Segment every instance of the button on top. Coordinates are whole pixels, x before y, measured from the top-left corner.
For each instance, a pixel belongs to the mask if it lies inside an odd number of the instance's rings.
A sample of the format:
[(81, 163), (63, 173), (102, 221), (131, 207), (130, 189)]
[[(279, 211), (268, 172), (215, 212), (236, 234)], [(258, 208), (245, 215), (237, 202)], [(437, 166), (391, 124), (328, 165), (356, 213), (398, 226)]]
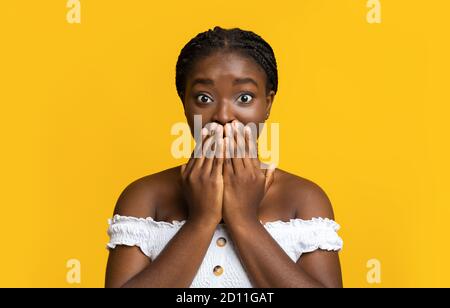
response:
[(217, 276), (218, 276), (222, 275), (224, 270), (223, 269), (222, 267), (218, 265), (219, 266), (215, 266), (213, 270), (213, 273)]
[(225, 238), (223, 237), (219, 237), (221, 238), (218, 238), (216, 242), (217, 246), (222, 247), (224, 247), (225, 246), (227, 242)]

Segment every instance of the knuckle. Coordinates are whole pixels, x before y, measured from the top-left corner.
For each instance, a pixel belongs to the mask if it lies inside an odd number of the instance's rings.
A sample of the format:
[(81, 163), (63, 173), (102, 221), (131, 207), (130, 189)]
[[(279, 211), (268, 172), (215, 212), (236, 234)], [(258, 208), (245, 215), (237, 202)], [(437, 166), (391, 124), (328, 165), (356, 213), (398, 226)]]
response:
[(216, 187), (220, 187), (221, 183), (222, 183), (219, 177), (215, 177), (210, 181), (212, 185), (212, 186), (216, 188)]
[(193, 183), (196, 177), (194, 173), (195, 172), (192, 172), (187, 175), (185, 180), (187, 181), (185, 182), (192, 183)]

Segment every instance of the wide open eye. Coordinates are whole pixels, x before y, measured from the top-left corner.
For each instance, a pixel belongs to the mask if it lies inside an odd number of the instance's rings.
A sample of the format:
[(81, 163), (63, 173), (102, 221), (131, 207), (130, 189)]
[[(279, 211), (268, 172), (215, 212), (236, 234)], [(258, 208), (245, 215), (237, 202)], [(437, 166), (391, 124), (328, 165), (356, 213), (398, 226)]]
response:
[(238, 101), (241, 103), (246, 104), (250, 103), (250, 102), (253, 98), (253, 96), (249, 94), (243, 94), (239, 96)]
[(208, 104), (212, 102), (212, 99), (208, 96), (204, 94), (201, 94), (197, 96), (197, 101), (201, 104)]

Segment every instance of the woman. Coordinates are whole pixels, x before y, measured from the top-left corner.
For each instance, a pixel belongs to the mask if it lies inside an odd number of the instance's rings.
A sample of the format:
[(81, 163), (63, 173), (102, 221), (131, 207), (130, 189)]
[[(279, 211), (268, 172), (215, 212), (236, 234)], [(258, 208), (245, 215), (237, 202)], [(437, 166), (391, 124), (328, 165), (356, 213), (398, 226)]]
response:
[[(342, 247), (342, 241), (336, 232), (340, 227), (334, 220), (332, 207), (324, 191), (311, 181), (278, 169), (264, 169), (256, 156), (248, 157), (256, 148), (257, 132), (242, 128), (252, 123), (264, 123), (269, 116), (278, 85), (277, 65), (273, 51), (268, 43), (250, 30), (213, 28), (196, 36), (182, 50), (176, 66), (176, 86), (192, 133), (194, 129), (194, 115), (201, 115), (202, 127), (202, 142), (197, 144), (200, 156), (192, 155), (188, 163), (133, 181), (120, 195), (108, 230), (110, 251), (106, 276), (106, 287), (342, 287), (342, 281), (338, 252)], [(244, 132), (245, 138), (244, 149), (238, 141), (238, 134)], [(236, 157), (237, 149), (243, 150), (247, 155)]]

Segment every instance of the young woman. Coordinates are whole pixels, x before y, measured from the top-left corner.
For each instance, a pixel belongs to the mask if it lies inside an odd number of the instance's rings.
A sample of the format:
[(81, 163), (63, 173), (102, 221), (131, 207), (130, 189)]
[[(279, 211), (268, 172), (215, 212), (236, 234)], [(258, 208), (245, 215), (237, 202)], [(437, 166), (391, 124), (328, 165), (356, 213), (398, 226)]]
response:
[(338, 252), (342, 247), (342, 241), (336, 232), (340, 227), (334, 220), (332, 205), (322, 189), (311, 181), (279, 169), (262, 168), (257, 156), (236, 156), (236, 149), (243, 149), (236, 140), (239, 132), (244, 132), (245, 140), (244, 154), (255, 153), (257, 133), (242, 128), (252, 123), (264, 123), (269, 116), (278, 85), (277, 65), (273, 51), (267, 42), (249, 30), (216, 28), (196, 35), (181, 51), (176, 67), (176, 85), (191, 132), (194, 132), (194, 115), (202, 115), (202, 142), (198, 146), (201, 156), (192, 155), (187, 164), (146, 176), (128, 185), (118, 199), (113, 218), (109, 221), (110, 251), (106, 274), (106, 287), (342, 287), (342, 281)]

